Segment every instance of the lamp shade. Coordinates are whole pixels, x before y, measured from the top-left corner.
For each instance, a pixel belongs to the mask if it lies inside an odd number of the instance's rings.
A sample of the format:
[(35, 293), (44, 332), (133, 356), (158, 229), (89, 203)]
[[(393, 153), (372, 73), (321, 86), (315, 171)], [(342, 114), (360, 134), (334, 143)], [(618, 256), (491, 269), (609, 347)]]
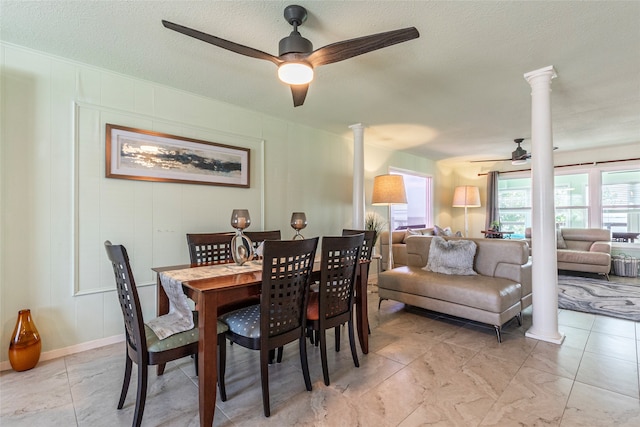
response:
[(455, 188), (453, 199), (452, 207), (481, 207), (480, 196), (478, 187), (474, 186), (459, 186)]
[(388, 174), (376, 176), (374, 179), (372, 201), (372, 205), (381, 205), (406, 204), (407, 200), (403, 178), (401, 175), (395, 175)]

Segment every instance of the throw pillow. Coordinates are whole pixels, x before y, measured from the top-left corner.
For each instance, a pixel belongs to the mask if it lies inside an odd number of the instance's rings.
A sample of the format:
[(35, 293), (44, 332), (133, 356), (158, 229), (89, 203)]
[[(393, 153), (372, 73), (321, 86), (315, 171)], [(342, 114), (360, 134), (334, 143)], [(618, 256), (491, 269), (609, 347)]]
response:
[(557, 249), (567, 249), (567, 245), (563, 237), (561, 229), (557, 229), (556, 231), (557, 243)]
[(406, 243), (407, 236), (408, 237), (412, 235), (421, 235), (422, 233), (418, 231), (416, 231), (412, 229), (406, 229), (404, 238), (403, 239), (403, 243)]
[(442, 231), (444, 231), (444, 235), (447, 236), (453, 236), (453, 233), (451, 227), (447, 227)]
[(444, 230), (438, 226), (436, 225), (434, 225), (433, 230), (433, 235), (436, 236), (443, 236), (444, 234)]
[(477, 247), (475, 242), (468, 240), (446, 240), (441, 237), (436, 236), (432, 240), (429, 251), (428, 262), (424, 270), (451, 275), (478, 275), (473, 269), (473, 263)]

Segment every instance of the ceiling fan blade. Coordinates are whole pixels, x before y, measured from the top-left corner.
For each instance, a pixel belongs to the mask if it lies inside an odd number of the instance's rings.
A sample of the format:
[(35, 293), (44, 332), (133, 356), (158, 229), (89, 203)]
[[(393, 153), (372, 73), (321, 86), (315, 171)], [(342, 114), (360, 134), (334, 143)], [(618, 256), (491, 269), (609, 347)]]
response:
[(478, 160), (473, 160), (469, 161), (472, 163), (481, 162), (490, 162), (507, 161), (512, 161), (512, 159), (510, 158), (508, 159), (496, 159)]
[(206, 33), (164, 20), (161, 21), (164, 27), (205, 42), (242, 55), (272, 62), (277, 65), (280, 65), (283, 61), (277, 57), (259, 50), (235, 43)]
[[(530, 159), (532, 155), (531, 153), (527, 153), (524, 155), (520, 156), (515, 159), (512, 160), (515, 160)], [(557, 147), (553, 147), (553, 151), (557, 150), (559, 148)]]
[(395, 30), (343, 41), (334, 43), (320, 48), (311, 53), (307, 59), (313, 67), (334, 63), (376, 50), (414, 39), (419, 37), (419, 33), (415, 27), (411, 27), (403, 29)]
[(293, 97), (294, 108), (303, 104), (306, 97), (309, 86), (307, 83), (302, 85), (290, 85)]

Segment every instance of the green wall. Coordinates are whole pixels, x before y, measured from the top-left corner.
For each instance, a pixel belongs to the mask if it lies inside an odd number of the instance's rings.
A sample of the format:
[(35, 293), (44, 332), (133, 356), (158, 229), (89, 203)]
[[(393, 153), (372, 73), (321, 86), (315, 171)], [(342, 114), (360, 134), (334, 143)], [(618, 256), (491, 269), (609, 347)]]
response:
[[(128, 246), (146, 318), (155, 316), (155, 291), (150, 266), (181, 264), (188, 261), (185, 232), (230, 231), (229, 218), (233, 208), (249, 208), (252, 218), (251, 230), (281, 229), (284, 237), (294, 234), (288, 223), (292, 211), (305, 211), (309, 222), (304, 236), (337, 234), (352, 223), (352, 183), (353, 143), (348, 129), (340, 136), (149, 82), (8, 44), (0, 44), (1, 77), (0, 212), (0, 269), (1, 369), (7, 369), (7, 348), (19, 309), (30, 308), (43, 339), (43, 360), (120, 339), (123, 332), (121, 315), (113, 288), (111, 272), (102, 244), (105, 239)], [(247, 189), (214, 186), (134, 181), (104, 178), (105, 123), (110, 123), (251, 148), (251, 187)], [(386, 217), (386, 209), (370, 207), (373, 176), (385, 173), (390, 166), (436, 175), (434, 161), (367, 145), (365, 132), (365, 176), (366, 210), (375, 210)]]

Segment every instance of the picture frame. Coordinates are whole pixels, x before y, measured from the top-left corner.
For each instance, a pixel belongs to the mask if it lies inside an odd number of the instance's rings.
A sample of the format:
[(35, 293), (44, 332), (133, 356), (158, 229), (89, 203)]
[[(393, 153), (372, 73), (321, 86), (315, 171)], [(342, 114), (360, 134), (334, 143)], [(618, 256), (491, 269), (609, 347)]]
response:
[(157, 132), (110, 124), (106, 124), (106, 178), (112, 178), (147, 181), (226, 186), (250, 188), (250, 149)]

